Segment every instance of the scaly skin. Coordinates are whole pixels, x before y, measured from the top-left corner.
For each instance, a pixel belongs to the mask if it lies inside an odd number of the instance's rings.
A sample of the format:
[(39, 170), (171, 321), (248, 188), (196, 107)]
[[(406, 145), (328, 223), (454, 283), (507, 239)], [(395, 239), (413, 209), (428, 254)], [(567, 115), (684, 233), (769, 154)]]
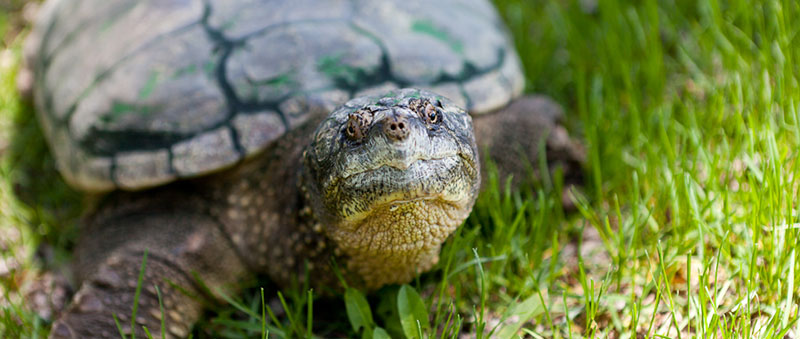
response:
[[(326, 112), (316, 112), (309, 122), (295, 129), (258, 156), (228, 172), (140, 193), (114, 193), (89, 220), (76, 249), (77, 275), (82, 284), (70, 307), (53, 326), (52, 337), (119, 337), (111, 314), (117, 314), (125, 331), (130, 331), (130, 315), (142, 254), (148, 250), (148, 260), (135, 329), (139, 336), (144, 335), (141, 324), (156, 332), (161, 318), (154, 286), (159, 286), (164, 300), (167, 335), (183, 338), (202, 313), (203, 303), (215, 300), (215, 292), (236, 293), (238, 282), (255, 273), (266, 273), (281, 286), (303, 279), (307, 268), (311, 284), (329, 290), (339, 285), (329, 265), (333, 256), (350, 283), (370, 289), (389, 283), (403, 283), (436, 264), (440, 244), (468, 216), (480, 182), (476, 149), (486, 149), (492, 154), (513, 148), (526, 150), (528, 159), (537, 159), (538, 142), (542, 140), (554, 165), (572, 170), (581, 159), (570, 140), (557, 132), (558, 107), (548, 100), (521, 98), (504, 111), (473, 118), (479, 147), (475, 144), (469, 116), (440, 98), (423, 93), (419, 100), (410, 92), (403, 92), (396, 102), (379, 105), (374, 100), (343, 107), (323, 121)], [(502, 156), (497, 166), (521, 177), (518, 167)], [(438, 126), (425, 116), (432, 111), (437, 114)], [(360, 129), (350, 137), (346, 128), (351, 125)]]

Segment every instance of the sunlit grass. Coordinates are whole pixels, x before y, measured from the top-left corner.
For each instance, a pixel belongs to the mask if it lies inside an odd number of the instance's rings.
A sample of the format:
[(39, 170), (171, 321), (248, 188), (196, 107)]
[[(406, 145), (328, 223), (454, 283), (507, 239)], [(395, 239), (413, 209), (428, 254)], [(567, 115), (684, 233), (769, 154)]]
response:
[[(417, 333), (446, 338), (466, 333), (486, 337), (530, 336), (541, 337), (689, 338), (694, 337), (749, 338), (798, 337), (798, 212), (796, 206), (800, 117), (800, 4), (795, 1), (581, 1), (546, 1), (496, 0), (526, 67), (529, 91), (548, 94), (565, 106), (567, 127), (584, 141), (588, 155), (585, 188), (573, 194), (578, 211), (565, 214), (561, 206), (560, 175), (555, 173), (550, 182), (517, 188), (495, 179), (477, 201), (473, 214), (443, 248), (438, 268), (409, 284), (424, 303), (424, 315), (407, 287), (387, 287), (361, 301), (357, 292), (325, 299), (300, 287), (279, 292), (267, 282), (225, 300), (229, 305), (214, 309), (196, 328), (194, 337), (245, 337), (263, 334), (294, 336), (356, 336), (368, 326), (375, 337), (379, 328), (393, 337), (416, 333), (402, 319), (429, 318), (430, 327), (421, 322)], [(44, 333), (48, 323), (35, 317), (16, 294), (38, 269), (32, 253), (42, 240), (65, 254), (74, 235), (70, 231), (80, 200), (56, 178), (30, 110), (19, 103), (12, 81), (19, 62), (19, 38), (0, 54), (0, 132), (4, 155), (0, 185), (0, 231), (17, 230), (20, 266), (1, 279), (5, 302), (0, 302), (0, 333)], [(369, 313), (371, 321), (354, 323), (348, 307)]]

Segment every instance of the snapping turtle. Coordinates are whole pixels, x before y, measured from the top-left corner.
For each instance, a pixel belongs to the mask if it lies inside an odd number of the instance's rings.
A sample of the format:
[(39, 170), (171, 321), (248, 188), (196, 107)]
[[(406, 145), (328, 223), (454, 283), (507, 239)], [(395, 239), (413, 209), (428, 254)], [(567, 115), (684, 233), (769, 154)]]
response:
[(478, 149), (489, 151), (503, 173), (525, 175), (519, 152), (534, 160), (543, 141), (551, 163), (574, 171), (581, 154), (559, 125), (560, 107), (542, 97), (520, 97), (524, 83), (519, 61), (498, 15), (486, 0), (388, 1), (350, 0), (301, 1), (195, 0), (51, 0), (46, 3), (27, 43), (26, 58), (35, 78), (33, 92), (39, 119), (63, 177), (74, 187), (88, 192), (108, 193), (96, 209), (86, 217), (75, 255), (75, 274), (80, 285), (71, 305), (54, 324), (52, 337), (101, 337), (118, 335), (112, 313), (127, 325), (143, 254), (149, 253), (136, 324), (159, 329), (162, 318), (154, 286), (160, 286), (169, 335), (183, 338), (202, 312), (202, 300), (210, 289), (232, 291), (244, 276), (264, 272), (281, 286), (308, 277), (313, 286), (337, 286), (331, 264), (333, 258), (350, 284), (368, 289), (407, 281), (435, 265), (441, 244), (469, 214), (477, 194), (481, 177)]

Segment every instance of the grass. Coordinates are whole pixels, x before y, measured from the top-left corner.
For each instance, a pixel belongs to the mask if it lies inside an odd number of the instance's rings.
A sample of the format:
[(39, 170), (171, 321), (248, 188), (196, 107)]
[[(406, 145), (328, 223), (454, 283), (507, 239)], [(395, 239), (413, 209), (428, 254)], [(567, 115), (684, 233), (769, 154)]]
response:
[[(354, 336), (367, 329), (396, 337), (414, 333), (437, 337), (471, 336), (557, 338), (603, 337), (618, 338), (799, 338), (798, 212), (797, 208), (800, 129), (800, 3), (791, 0), (739, 1), (546, 1), (496, 0), (525, 64), (529, 91), (548, 94), (566, 107), (569, 130), (584, 139), (588, 155), (583, 193), (574, 193), (578, 213), (565, 214), (561, 206), (559, 174), (530, 186), (510, 188), (505, 182), (492, 181), (465, 224), (443, 248), (438, 267), (406, 287), (387, 287), (366, 298), (356, 291), (334, 299), (319, 298), (302, 288), (287, 289), (279, 296), (273, 287), (249, 289), (211, 312), (195, 329), (194, 337), (243, 337), (269, 333), (297, 336)], [(0, 303), (0, 332), (5, 336), (45, 336), (49, 324), (33, 314), (19, 295), (42, 270), (42, 260), (34, 260), (34, 250), (46, 242), (56, 258), (66, 258), (81, 202), (57, 177), (29, 108), (19, 101), (12, 85), (20, 54), (20, 39), (9, 13), (0, 13), (0, 30), (5, 38), (0, 55), (0, 133), (3, 158), (0, 175), (0, 246), (5, 261), (18, 263), (0, 274), (3, 299)], [(350, 313), (362, 315), (356, 323)]]

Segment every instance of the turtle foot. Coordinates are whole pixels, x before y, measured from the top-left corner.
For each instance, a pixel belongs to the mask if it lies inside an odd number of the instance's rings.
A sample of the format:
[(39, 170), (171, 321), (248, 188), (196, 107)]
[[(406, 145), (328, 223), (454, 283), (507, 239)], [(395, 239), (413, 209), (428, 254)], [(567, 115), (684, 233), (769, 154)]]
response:
[[(477, 116), (473, 118), (477, 143), (485, 159), (490, 158), (496, 166), (501, 184), (510, 174), (512, 178), (512, 185), (516, 186), (531, 178), (547, 182), (552, 179), (552, 175), (557, 170), (561, 171), (564, 190), (582, 183), (582, 165), (585, 161), (585, 151), (583, 145), (571, 137), (561, 123), (563, 112), (559, 105), (547, 97), (533, 95), (516, 99), (504, 108), (490, 114)], [(488, 171), (483, 171), (484, 183)], [(547, 169), (547, 178), (541, 171)]]
[(176, 286), (186, 286), (188, 282), (168, 264), (154, 258), (149, 258), (145, 263), (143, 278), (140, 282), (138, 278), (142, 263), (141, 255), (131, 255), (124, 258), (113, 257), (105, 262), (93, 276), (84, 282), (73, 298), (72, 304), (61, 315), (53, 325), (50, 338), (112, 338), (127, 337), (134, 333), (141, 338), (147, 338), (146, 331), (158, 338), (163, 330), (166, 337), (175, 338), (186, 337), (192, 325), (201, 314), (202, 306), (198, 301)]
[(207, 305), (217, 299), (213, 291), (229, 292), (247, 272), (212, 217), (199, 213), (208, 207), (192, 200), (190, 195), (180, 189), (153, 194), (120, 193), (111, 195), (93, 216), (89, 217), (76, 247), (75, 261), (76, 275), (81, 284), (66, 311), (59, 316), (51, 331), (51, 338), (117, 338), (134, 334), (141, 339), (147, 337), (146, 330), (154, 337), (161, 337), (162, 330), (166, 336), (179, 338), (187, 336)]

